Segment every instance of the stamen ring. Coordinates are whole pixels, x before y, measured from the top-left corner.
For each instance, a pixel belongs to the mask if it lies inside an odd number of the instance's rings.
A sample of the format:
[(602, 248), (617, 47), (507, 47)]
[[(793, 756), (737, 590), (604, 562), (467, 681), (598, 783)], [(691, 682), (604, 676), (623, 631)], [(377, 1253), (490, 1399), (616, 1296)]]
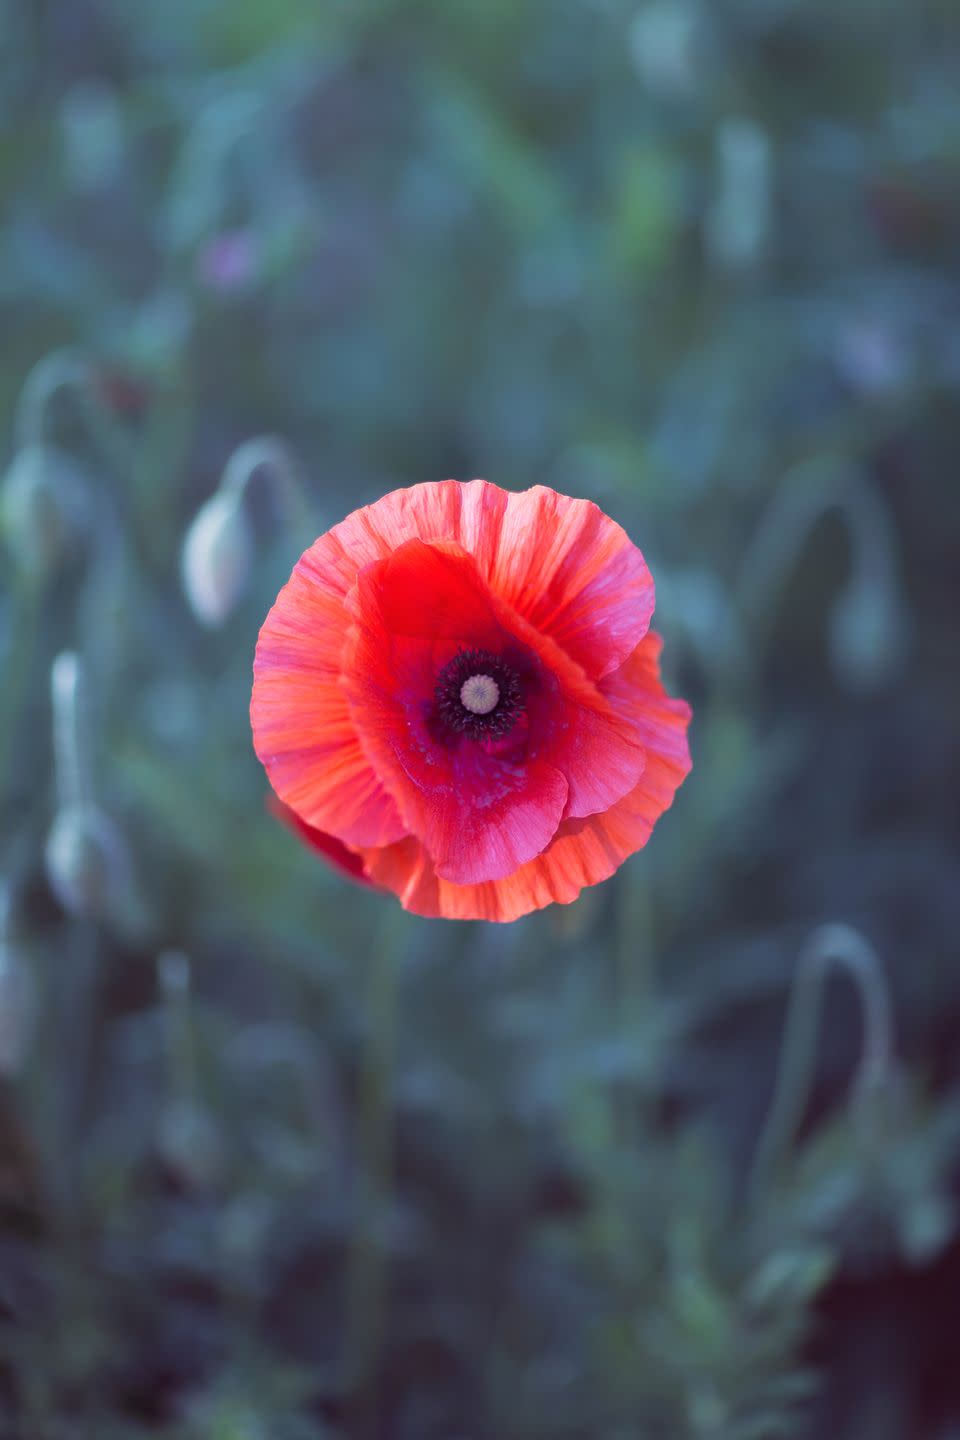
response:
[(519, 674), (507, 660), (491, 652), (477, 649), (460, 650), (443, 668), (437, 678), (434, 702), (436, 716), (449, 733), (465, 735), (474, 740), (488, 740), (507, 735), (524, 709), (523, 689)]

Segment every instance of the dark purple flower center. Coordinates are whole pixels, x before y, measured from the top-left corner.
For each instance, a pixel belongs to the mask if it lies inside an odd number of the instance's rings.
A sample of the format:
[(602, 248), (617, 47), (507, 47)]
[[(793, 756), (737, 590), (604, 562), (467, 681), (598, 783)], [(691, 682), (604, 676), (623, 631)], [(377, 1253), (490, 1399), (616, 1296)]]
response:
[(449, 730), (476, 740), (505, 735), (513, 726), (524, 708), (521, 682), (517, 671), (500, 657), (483, 650), (460, 650), (439, 673), (435, 693), (436, 712), (443, 725)]

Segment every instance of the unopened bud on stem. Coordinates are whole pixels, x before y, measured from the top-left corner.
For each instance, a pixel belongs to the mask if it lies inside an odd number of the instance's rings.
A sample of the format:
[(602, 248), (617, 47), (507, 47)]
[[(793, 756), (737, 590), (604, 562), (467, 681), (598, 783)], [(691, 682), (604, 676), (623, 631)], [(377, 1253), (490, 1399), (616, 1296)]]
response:
[(301, 505), (301, 491), (297, 469), (288, 448), (275, 437), (263, 437), (243, 443), (230, 457), (218, 489), (197, 512), (187, 532), (183, 546), (181, 567), (184, 590), (192, 610), (200, 622), (212, 628), (220, 627), (230, 615), (246, 589), (253, 558), (253, 534), (246, 508), (246, 492), (253, 478), (263, 470), (280, 486), (287, 511), (294, 512)]
[(242, 496), (221, 489), (208, 499), (197, 513), (186, 534), (182, 555), (182, 580), (187, 599), (197, 619), (210, 628), (220, 627), (232, 612), (246, 587), (252, 562), (253, 544), (251, 529), (243, 504)]
[(16, 452), (3, 479), (0, 511), (8, 545), (16, 563), (29, 575), (42, 579), (54, 573), (67, 561), (86, 535), (86, 514), (89, 503), (89, 488), (81, 468), (62, 450), (48, 443), (28, 443)]
[(871, 1114), (872, 1102), (884, 1094), (894, 1073), (893, 1032), (889, 991), (883, 969), (870, 943), (856, 930), (844, 923), (824, 924), (812, 934), (799, 957), (787, 1017), (774, 1096), (756, 1151), (752, 1180), (753, 1190), (758, 1195), (795, 1135), (806, 1105), (813, 1072), (824, 982), (833, 969), (845, 972), (855, 985), (861, 1006), (863, 1029), (861, 1053), (852, 1088), (852, 1110), (862, 1118)]
[(51, 407), (56, 396), (65, 391), (74, 391), (83, 405), (89, 404), (91, 393), (91, 367), (83, 354), (71, 349), (60, 349), (45, 355), (28, 374), (21, 389), (16, 412), (16, 428), (19, 441), (23, 445), (43, 442), (47, 433)]
[(55, 659), (51, 672), (55, 769), (59, 807), (47, 840), (45, 855), (49, 883), (60, 902), (71, 914), (101, 914), (110, 907), (126, 870), (126, 853), (118, 830), (94, 802), (86, 728), (83, 674), (79, 658), (74, 652), (63, 652)]

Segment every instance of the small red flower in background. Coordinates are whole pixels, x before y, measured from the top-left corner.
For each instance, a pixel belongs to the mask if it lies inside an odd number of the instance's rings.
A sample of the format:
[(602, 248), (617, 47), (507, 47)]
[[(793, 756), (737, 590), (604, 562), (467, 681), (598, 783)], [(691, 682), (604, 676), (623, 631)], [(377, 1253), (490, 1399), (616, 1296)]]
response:
[(251, 716), (256, 751), (297, 832), (341, 869), (397, 894), (405, 908), (421, 915), (508, 921), (553, 902), (570, 903), (583, 887), (604, 880), (645, 843), (691, 766), (686, 736), (690, 707), (666, 696), (659, 675), (660, 638), (649, 630), (655, 587), (642, 556), (621, 528), (590, 502), (566, 497), (542, 486), (513, 494), (480, 480), (424, 484), (397, 491), (347, 517), (305, 551), (265, 621), (256, 651)]

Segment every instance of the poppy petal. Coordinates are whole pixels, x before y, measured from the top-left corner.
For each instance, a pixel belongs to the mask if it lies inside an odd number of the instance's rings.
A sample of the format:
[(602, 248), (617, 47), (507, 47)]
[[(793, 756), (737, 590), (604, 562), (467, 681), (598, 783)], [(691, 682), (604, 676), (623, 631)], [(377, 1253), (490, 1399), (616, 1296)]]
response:
[(304, 571), (344, 599), (360, 570), (412, 539), (455, 542), (475, 558), (479, 573), (492, 590), (541, 633), (549, 636), (593, 679), (609, 674), (626, 660), (647, 631), (654, 608), (654, 583), (642, 555), (623, 529), (589, 501), (567, 497), (541, 485), (519, 493), (507, 492), (481, 479), (464, 484), (450, 479), (395, 491), (354, 512), (319, 539), (303, 558)]
[(460, 551), (413, 540), (399, 546), (387, 559), (366, 567), (348, 601), (355, 620), (344, 651), (343, 684), (363, 746), (394, 795), (407, 828), (419, 836), (444, 879), (461, 885), (506, 876), (542, 851), (556, 831), (567, 802), (568, 785), (562, 774), (525, 735), (520, 744), (493, 747), (466, 737), (438, 734), (433, 723), (433, 703), (437, 674), (461, 647), (501, 652), (516, 641), (501, 620), (471, 558)]
[(592, 678), (603, 676), (623, 663), (648, 630), (654, 607), (654, 583), (641, 553), (622, 529), (590, 501), (565, 496), (543, 486), (508, 495), (483, 482), (465, 498), (465, 509), (483, 536), (478, 555), (489, 555), (488, 569), (480, 568), (493, 590), (542, 633), (549, 636)]
[(396, 893), (405, 908), (420, 915), (510, 921), (553, 902), (570, 903), (583, 888), (607, 879), (628, 856), (644, 846), (658, 817), (667, 809), (691, 765), (686, 735), (691, 711), (685, 703), (667, 697), (659, 677), (660, 636), (650, 631), (622, 668), (608, 682), (612, 700), (630, 711), (639, 727), (647, 749), (647, 764), (637, 786), (604, 814), (564, 822), (545, 852), (500, 881), (454, 886), (438, 876), (424, 847), (413, 837), (375, 851), (364, 851), (366, 870), (373, 882)]
[(373, 883), (366, 874), (362, 857), (335, 837), (305, 822), (297, 813), (271, 793), (267, 800), (268, 810), (311, 848), (323, 857), (333, 869), (360, 884), (373, 888)]
[[(546, 778), (541, 767), (547, 764), (566, 779), (565, 818), (578, 818), (604, 810), (631, 790), (642, 774), (646, 756), (630, 714), (616, 710), (561, 648), (514, 613), (481, 580), (474, 559), (455, 546), (408, 541), (383, 561), (367, 567), (347, 601), (359, 625), (344, 654), (344, 684), (361, 738), (374, 768), (393, 792), (408, 829), (423, 839), (442, 876), (464, 883), (497, 878), (518, 866), (510, 833), (487, 835), (494, 817), (488, 808), (493, 790), (509, 796), (519, 824), (523, 816), (521, 793), (531, 798)], [(431, 735), (427, 710), (439, 671), (460, 648), (512, 652), (527, 669), (527, 728), (523, 735), (523, 765), (537, 767), (537, 780), (526, 783), (520, 757), (505, 743), (495, 755), (471, 742), (446, 748)], [(526, 860), (541, 851), (557, 827), (550, 807), (540, 810), (540, 824), (524, 823)], [(468, 809), (485, 842), (478, 848), (463, 828), (463, 812)], [(424, 794), (434, 796), (426, 814), (421, 803)], [(550, 795), (561, 793), (553, 777)]]
[(303, 557), (277, 599), (261, 630), (255, 657), (251, 717), (255, 749), (278, 796), (308, 824), (355, 845), (384, 845), (397, 840), (407, 833), (396, 806), (362, 751), (339, 680), (340, 656), (349, 619), (333, 587), (317, 583), (315, 546), (309, 566)]

